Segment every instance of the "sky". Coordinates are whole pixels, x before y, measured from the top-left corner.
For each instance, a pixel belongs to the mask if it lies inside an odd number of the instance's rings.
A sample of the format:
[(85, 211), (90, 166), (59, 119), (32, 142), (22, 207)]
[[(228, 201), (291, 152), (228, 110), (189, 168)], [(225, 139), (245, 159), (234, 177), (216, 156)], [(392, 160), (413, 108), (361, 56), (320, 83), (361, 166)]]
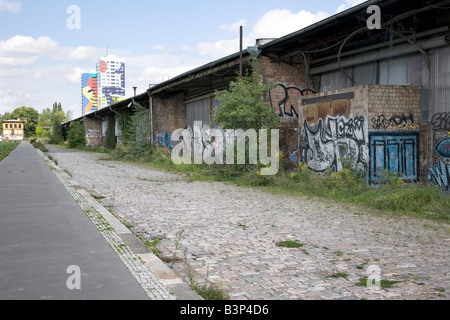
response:
[(244, 48), (254, 45), (257, 38), (279, 38), (361, 3), (365, 0), (322, 0), (318, 1), (294, 0), (275, 1), (271, 0), (224, 1), (210, 0), (166, 0), (162, 1), (146, 0), (109, 1), (101, 0), (0, 0), (0, 115), (22, 106), (32, 107), (40, 112), (45, 108), (51, 107), (54, 102), (61, 102), (64, 111), (71, 111), (73, 118), (81, 117), (81, 72), (95, 72), (97, 60), (108, 52), (126, 60), (126, 98), (133, 95), (132, 87), (137, 86), (137, 94), (145, 92), (151, 84), (156, 84), (215, 60), (239, 51), (239, 27), (243, 26)]

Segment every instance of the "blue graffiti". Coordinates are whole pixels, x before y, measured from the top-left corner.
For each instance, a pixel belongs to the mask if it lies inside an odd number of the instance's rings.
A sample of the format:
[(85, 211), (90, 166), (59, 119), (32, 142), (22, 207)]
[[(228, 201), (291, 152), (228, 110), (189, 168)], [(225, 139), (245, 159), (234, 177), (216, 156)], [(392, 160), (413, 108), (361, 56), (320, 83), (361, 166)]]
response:
[(439, 159), (438, 164), (430, 167), (427, 174), (427, 179), (431, 181), (435, 184), (442, 188), (444, 190), (449, 190), (450, 172), (450, 164), (446, 164), (443, 159)]
[(167, 132), (162, 136), (158, 137), (159, 144), (160, 148), (166, 148), (170, 150), (172, 150), (171, 141), (171, 136), (169, 132)]
[(440, 157), (449, 158), (450, 158), (450, 137), (447, 137), (438, 142), (435, 147), (435, 151)]

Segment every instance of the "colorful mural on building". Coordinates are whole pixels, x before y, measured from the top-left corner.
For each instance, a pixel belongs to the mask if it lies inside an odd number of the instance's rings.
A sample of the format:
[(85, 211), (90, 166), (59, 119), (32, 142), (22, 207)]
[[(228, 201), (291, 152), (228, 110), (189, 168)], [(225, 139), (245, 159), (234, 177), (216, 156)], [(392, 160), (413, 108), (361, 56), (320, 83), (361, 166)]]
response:
[(82, 99), (82, 114), (83, 116), (87, 113), (98, 110), (97, 103), (98, 88), (97, 83), (97, 73), (83, 73), (81, 81)]

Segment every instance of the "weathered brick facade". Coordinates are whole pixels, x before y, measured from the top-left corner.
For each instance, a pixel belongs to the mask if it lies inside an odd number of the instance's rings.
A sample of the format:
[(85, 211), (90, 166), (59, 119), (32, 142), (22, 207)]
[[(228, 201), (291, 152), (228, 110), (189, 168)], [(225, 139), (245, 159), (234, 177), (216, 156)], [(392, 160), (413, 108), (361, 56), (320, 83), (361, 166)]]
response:
[(84, 120), (84, 124), (86, 141), (86, 145), (88, 146), (92, 146), (99, 147), (103, 145), (102, 128), (102, 121), (100, 118), (92, 117), (85, 117)]
[(342, 169), (342, 158), (350, 159), (352, 164), (359, 169), (367, 172), (369, 181), (376, 181), (385, 169), (393, 173), (398, 173), (401, 178), (414, 180), (424, 176), (425, 172), (424, 158), (427, 153), (426, 145), (420, 140), (426, 133), (426, 128), (419, 126), (421, 103), (421, 86), (413, 86), (365, 85), (302, 97), (299, 122), (302, 137), (300, 147), (301, 152), (300, 159), (311, 166), (315, 171), (323, 171), (327, 169), (338, 170)]
[(171, 145), (170, 137), (172, 132), (177, 129), (186, 127), (186, 106), (184, 102), (184, 94), (180, 93), (173, 96), (163, 98), (159, 97), (153, 97), (152, 107), (153, 109), (153, 129), (155, 142), (160, 146), (167, 146)]

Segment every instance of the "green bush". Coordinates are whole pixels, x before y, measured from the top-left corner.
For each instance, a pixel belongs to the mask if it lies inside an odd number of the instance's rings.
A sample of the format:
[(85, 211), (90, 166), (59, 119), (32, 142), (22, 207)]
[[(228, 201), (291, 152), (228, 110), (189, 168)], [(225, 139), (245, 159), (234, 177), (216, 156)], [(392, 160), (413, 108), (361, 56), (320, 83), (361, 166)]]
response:
[(47, 152), (49, 151), (45, 148), (44, 144), (43, 144), (40, 142), (37, 141), (32, 144), (34, 148), (35, 147), (37, 149), (38, 149), (43, 152)]
[(69, 148), (78, 148), (83, 147), (85, 146), (85, 142), (84, 125), (80, 122), (72, 122), (70, 126), (70, 130), (67, 137), (68, 144)]

